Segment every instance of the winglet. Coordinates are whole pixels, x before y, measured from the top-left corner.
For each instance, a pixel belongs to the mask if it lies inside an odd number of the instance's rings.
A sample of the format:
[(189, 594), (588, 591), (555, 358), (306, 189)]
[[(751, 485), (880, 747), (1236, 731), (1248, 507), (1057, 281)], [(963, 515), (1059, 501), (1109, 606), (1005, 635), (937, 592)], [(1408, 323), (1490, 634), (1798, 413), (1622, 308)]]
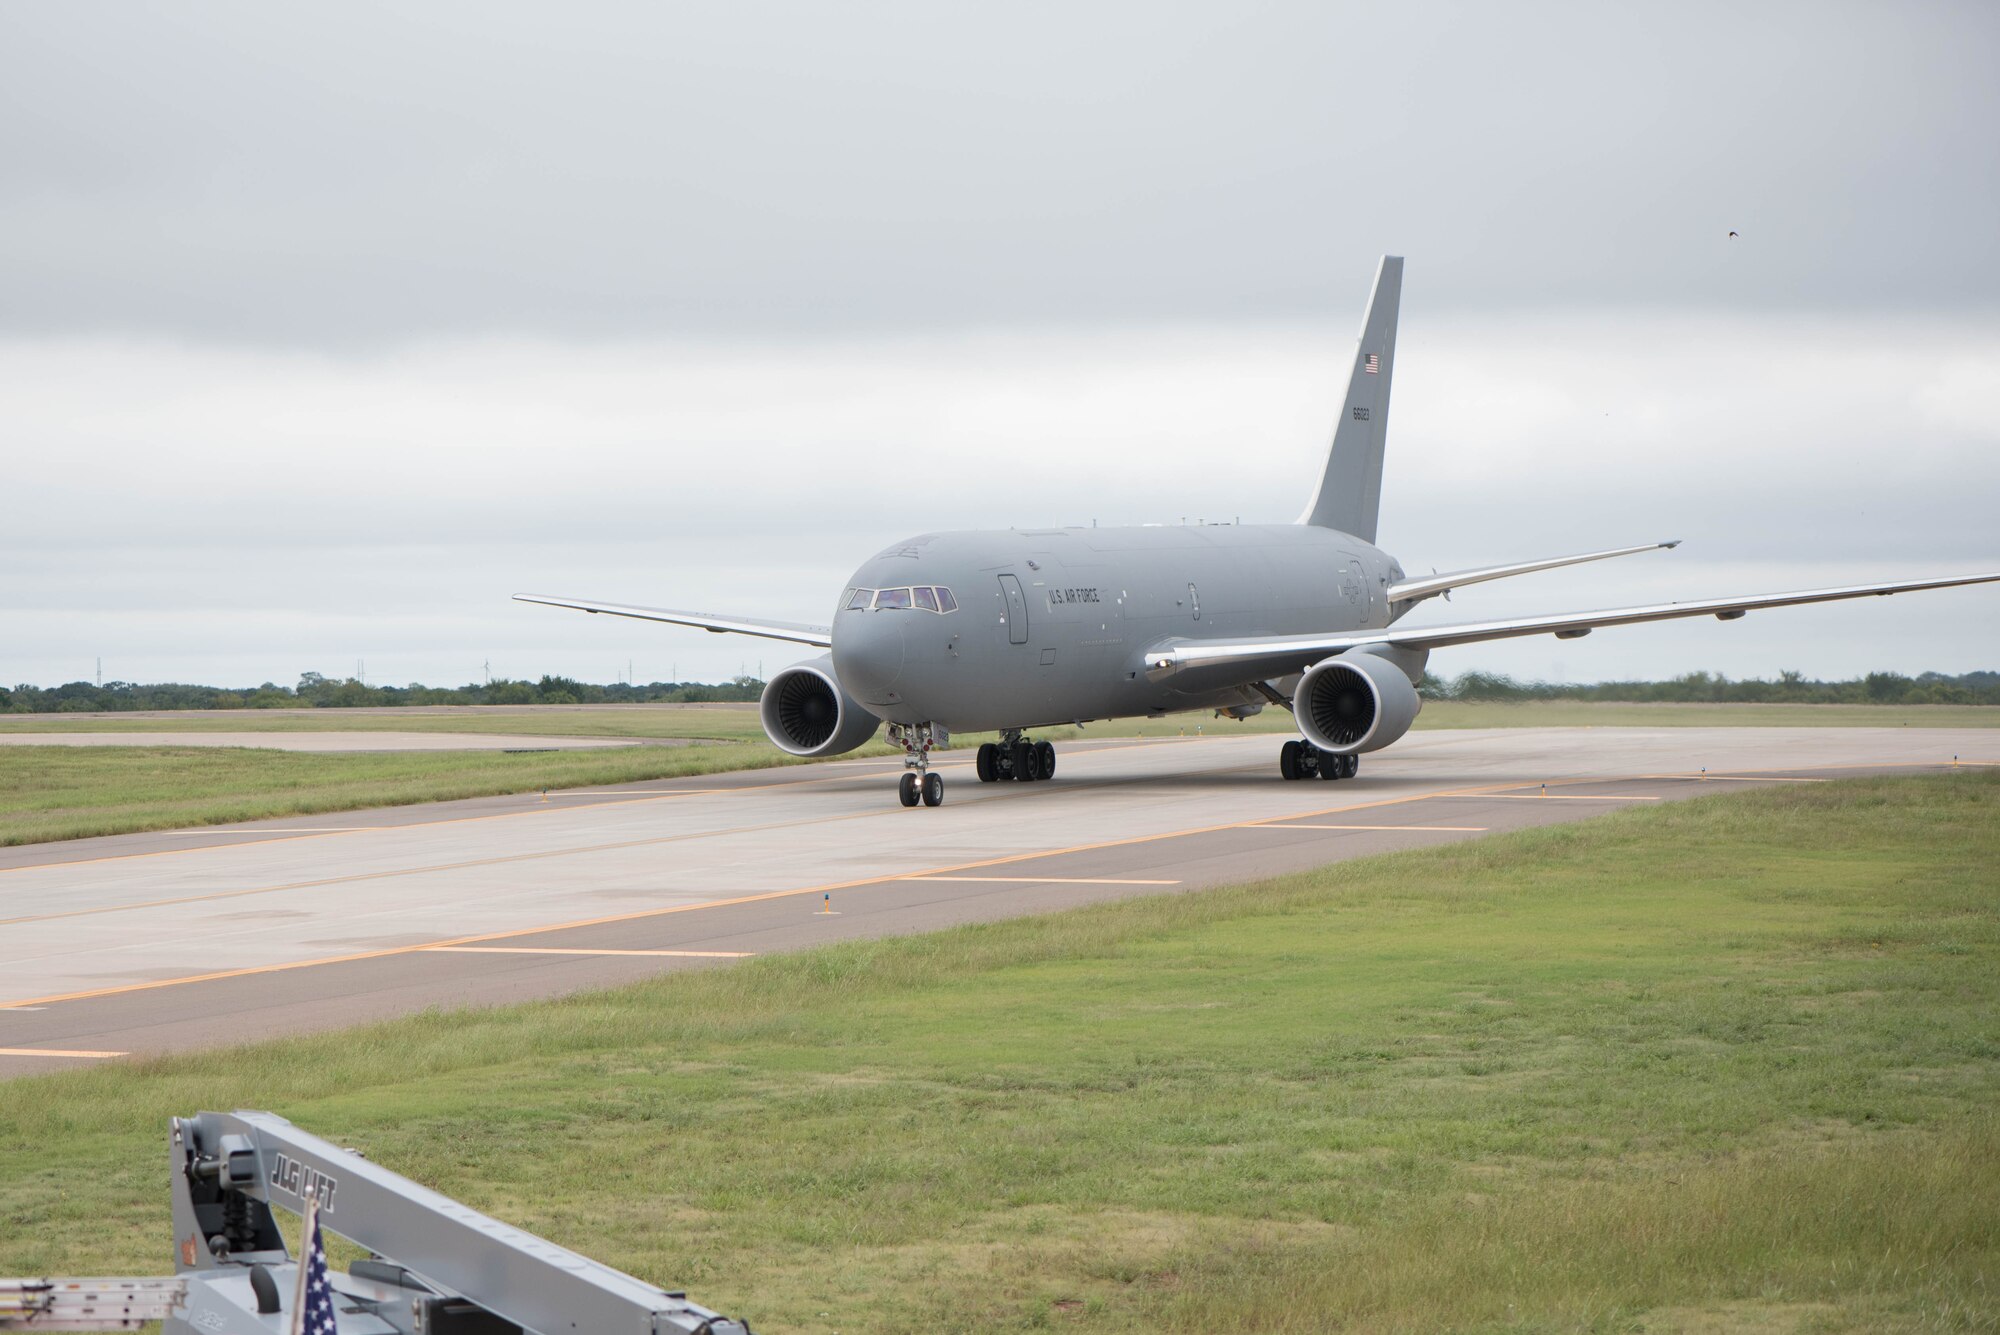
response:
[(1386, 431), (1404, 258), (1385, 255), (1380, 262), (1323, 475), (1298, 523), (1342, 531), (1372, 543), (1376, 538)]

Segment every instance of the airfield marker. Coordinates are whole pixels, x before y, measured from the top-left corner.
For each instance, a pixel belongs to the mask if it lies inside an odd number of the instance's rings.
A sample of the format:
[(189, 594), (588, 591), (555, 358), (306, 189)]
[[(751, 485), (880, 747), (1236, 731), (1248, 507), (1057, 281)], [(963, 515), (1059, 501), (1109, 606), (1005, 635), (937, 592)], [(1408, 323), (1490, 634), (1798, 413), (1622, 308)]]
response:
[(823, 915), (831, 915), (838, 916), (835, 911), (831, 909), (830, 902), (830, 891), (823, 893), (823, 906), (821, 910), (816, 911), (816, 916)]

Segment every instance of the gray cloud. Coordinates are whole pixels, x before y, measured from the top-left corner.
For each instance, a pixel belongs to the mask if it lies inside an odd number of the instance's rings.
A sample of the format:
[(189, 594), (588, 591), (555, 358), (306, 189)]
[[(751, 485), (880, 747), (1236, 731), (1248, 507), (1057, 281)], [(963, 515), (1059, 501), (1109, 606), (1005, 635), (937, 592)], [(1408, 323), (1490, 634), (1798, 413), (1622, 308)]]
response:
[(2000, 82), (1991, 78), (2000, 14), (1988, 5), (1373, 6), (1136, 4), (988, 6), (323, 5), (11, 6), (0, 45), (0, 328), (17, 333), (119, 332), (342, 348), (497, 331), (548, 338), (1313, 317), (1348, 310), (1355, 271), (1388, 249), (1413, 256), (1411, 297), (1466, 307), (1585, 304), (1800, 309), (1989, 309), (2000, 302), (2000, 263), (1990, 242), (2000, 202)]
[[(714, 677), (799, 656), (781, 647), (509, 603), (520, 589), (802, 619), (825, 617), (852, 567), (901, 534), (978, 526), (1293, 519), (1316, 477), (1351, 343), (1351, 326), (1235, 324), (731, 344), (705, 340), (438, 343), (362, 358), (92, 339), (0, 341), (0, 415), (20, 443), (0, 505), (0, 680), (51, 682), (87, 675), (98, 652), (114, 677), (255, 681), (367, 664), (381, 680), (463, 681), (490, 656), (498, 673), (693, 674)], [(1423, 617), (1457, 620), (2000, 567), (1989, 512), (2000, 487), (2000, 319), (1439, 315), (1413, 303), (1405, 308), (1383, 516), (1383, 543), (1414, 569), (1450, 568), (1680, 536), (1682, 550), (1472, 589)], [(1600, 634), (1571, 646), (1540, 639), (1440, 654), (1441, 671), (1486, 667), (1582, 680), (1713, 668), (1735, 673), (1965, 670), (1994, 664), (1994, 591), (1970, 590)]]

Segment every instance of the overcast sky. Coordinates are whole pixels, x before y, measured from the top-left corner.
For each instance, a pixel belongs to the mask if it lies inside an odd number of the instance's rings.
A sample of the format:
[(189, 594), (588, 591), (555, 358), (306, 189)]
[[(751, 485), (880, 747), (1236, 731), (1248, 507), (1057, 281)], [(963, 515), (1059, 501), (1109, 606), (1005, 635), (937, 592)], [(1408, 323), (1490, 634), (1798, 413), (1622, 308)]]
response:
[[(786, 646), (511, 604), (516, 589), (824, 620), (850, 568), (900, 534), (948, 527), (1293, 518), (1316, 479), (1374, 263), (1385, 250), (1409, 256), (1381, 538), (1414, 572), (1681, 536), (1679, 551), (1474, 589), (1419, 613), (1428, 622), (2000, 567), (2000, 424), (2000, 11), (1991, 5), (1134, 5), (14, 5), (0, 15), (0, 681), (106, 679), (291, 683), (303, 670), (445, 684), (496, 674), (713, 678), (793, 660)], [(1585, 680), (1711, 669), (1738, 675), (2000, 667), (2000, 595), (1978, 589), (1449, 651), (1433, 667)]]

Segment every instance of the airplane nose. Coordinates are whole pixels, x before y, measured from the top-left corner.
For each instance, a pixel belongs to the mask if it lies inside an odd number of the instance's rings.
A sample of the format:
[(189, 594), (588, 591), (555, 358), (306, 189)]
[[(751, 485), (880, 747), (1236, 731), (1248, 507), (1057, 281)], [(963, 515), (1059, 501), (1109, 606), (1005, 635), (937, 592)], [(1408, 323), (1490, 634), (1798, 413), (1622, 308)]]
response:
[(904, 666), (904, 628), (909, 614), (895, 611), (880, 612), (868, 611), (842, 619), (833, 647), (834, 667), (842, 686), (864, 704), (888, 704), (897, 702), (893, 688)]

